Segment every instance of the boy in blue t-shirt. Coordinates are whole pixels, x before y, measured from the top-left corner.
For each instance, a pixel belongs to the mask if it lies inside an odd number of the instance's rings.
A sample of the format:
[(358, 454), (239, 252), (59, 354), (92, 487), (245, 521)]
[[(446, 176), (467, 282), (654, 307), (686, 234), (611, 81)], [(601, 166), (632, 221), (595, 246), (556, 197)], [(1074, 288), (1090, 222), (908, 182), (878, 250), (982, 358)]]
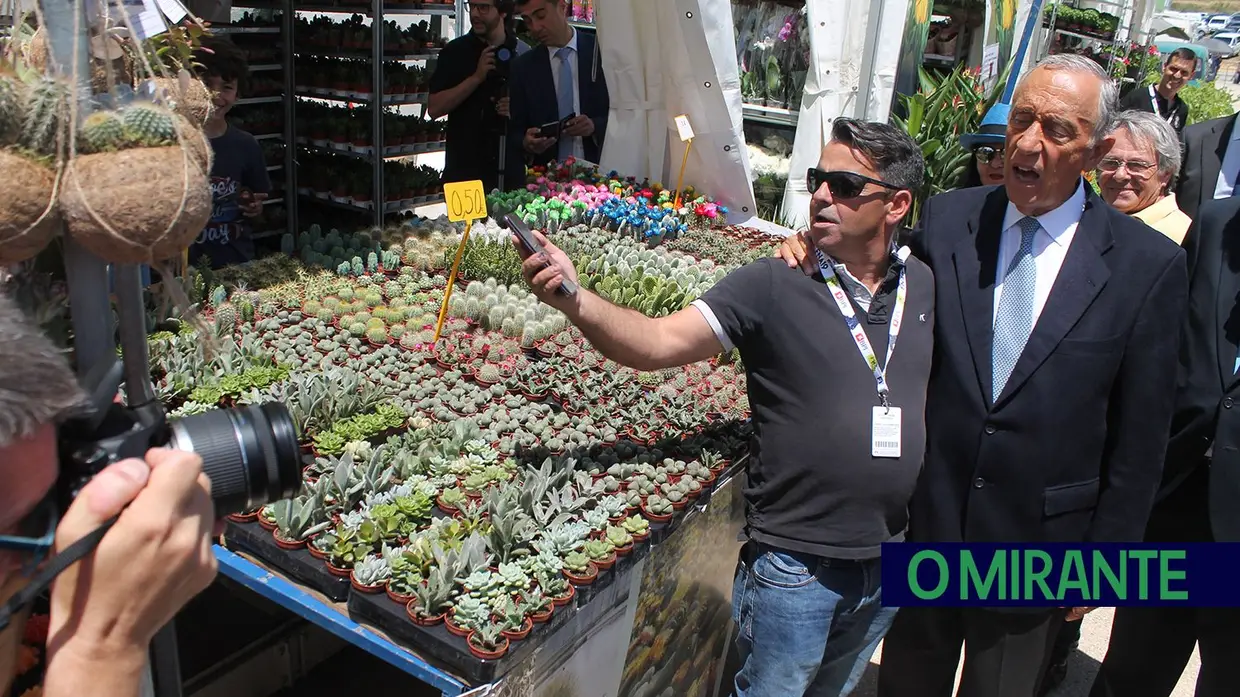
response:
[(203, 128), (214, 154), (211, 178), (213, 213), (209, 223), (189, 249), (189, 260), (192, 265), (205, 255), (213, 268), (251, 261), (255, 256), (250, 219), (260, 215), (271, 187), (261, 146), (251, 134), (227, 123), (226, 117), (236, 101), (249, 72), (245, 56), (235, 44), (223, 38), (211, 37), (204, 40), (196, 58), (203, 67), (199, 74), (213, 95), (215, 111)]

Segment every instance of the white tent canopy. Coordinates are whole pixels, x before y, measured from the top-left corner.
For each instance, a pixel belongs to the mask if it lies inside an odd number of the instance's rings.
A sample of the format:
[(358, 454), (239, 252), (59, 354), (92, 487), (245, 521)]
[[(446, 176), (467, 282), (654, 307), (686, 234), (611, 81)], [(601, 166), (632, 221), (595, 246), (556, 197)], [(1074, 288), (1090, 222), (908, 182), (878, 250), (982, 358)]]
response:
[(687, 114), (696, 135), (686, 168), (685, 183), (711, 195), (729, 208), (731, 220), (746, 220), (756, 211), (741, 120), (741, 103), (731, 8), (726, 0), (609, 0), (596, 4), (595, 17), (611, 104), (607, 136), (600, 162), (600, 169), (657, 181), (674, 188), (684, 152), (673, 121), (676, 115)]
[(889, 114), (908, 3), (892, 0), (841, 0), (832, 3), (807, 2), (812, 57), (803, 95), (783, 205), (784, 215), (794, 227), (804, 224), (808, 217), (808, 193), (805, 172), (817, 163), (835, 118), (843, 116), (886, 122)]

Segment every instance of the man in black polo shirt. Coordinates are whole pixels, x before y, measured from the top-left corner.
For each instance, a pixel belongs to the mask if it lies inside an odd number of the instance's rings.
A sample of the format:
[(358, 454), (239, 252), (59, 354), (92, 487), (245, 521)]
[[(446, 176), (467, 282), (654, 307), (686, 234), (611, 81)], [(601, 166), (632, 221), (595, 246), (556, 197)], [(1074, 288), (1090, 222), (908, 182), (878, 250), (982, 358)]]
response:
[(652, 318), (612, 304), (583, 288), (571, 297), (555, 294), (563, 280), (577, 277), (566, 255), (542, 239), (547, 254), (526, 258), (522, 271), (539, 298), (564, 312), (603, 355), (625, 365), (648, 371), (703, 360), (735, 347), (744, 361), (755, 429), (745, 485), (747, 536), (734, 582), (733, 603), (742, 667), (734, 680), (737, 697), (792, 697), (848, 694), (896, 612), (881, 606), (880, 545), (904, 539), (908, 503), (920, 470), (925, 445), (924, 408), (932, 357), (933, 281), (928, 268), (892, 241), (924, 176), (924, 161), (916, 142), (890, 125), (841, 118), (834, 121), (832, 139), (808, 176), (812, 190), (810, 236), (820, 255), (821, 272), (813, 277), (790, 273), (778, 259), (760, 259), (729, 274), (690, 307), (665, 318)]
[(1198, 58), (1192, 51), (1186, 48), (1179, 48), (1169, 54), (1164, 64), (1159, 82), (1151, 85), (1134, 87), (1120, 102), (1120, 107), (1125, 110), (1132, 109), (1153, 113), (1165, 119), (1182, 139), (1183, 129), (1187, 122), (1189, 113), (1189, 106), (1178, 95), (1179, 91), (1196, 72)]
[(429, 86), (428, 113), (433, 119), (448, 115), (443, 182), (482, 180), (488, 192), (498, 187), (500, 166), (499, 151), (501, 134), (505, 132), (508, 114), (507, 83), (507, 63), (529, 48), (507, 29), (513, 9), (512, 0), (469, 0), (468, 5), (472, 31), (449, 42), (440, 55)]

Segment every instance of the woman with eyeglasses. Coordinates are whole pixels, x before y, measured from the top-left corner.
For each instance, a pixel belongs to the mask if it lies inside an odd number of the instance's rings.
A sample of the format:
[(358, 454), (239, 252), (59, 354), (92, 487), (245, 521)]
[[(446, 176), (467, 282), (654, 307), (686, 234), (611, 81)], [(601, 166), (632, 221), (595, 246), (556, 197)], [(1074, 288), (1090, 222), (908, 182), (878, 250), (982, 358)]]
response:
[(1140, 220), (1178, 243), (1182, 243), (1192, 220), (1178, 208), (1172, 185), (1181, 165), (1181, 153), (1179, 141), (1172, 127), (1163, 119), (1154, 114), (1133, 110), (1120, 112), (1113, 120), (1107, 137), (1114, 141), (1111, 149), (1098, 165), (1098, 181), (1101, 197), (1118, 210)]
[(963, 135), (959, 138), (961, 146), (972, 154), (974, 166), (966, 168), (961, 188), (980, 186), (1001, 185), (1004, 180), (1004, 158), (1005, 138), (1009, 109), (1009, 105), (1000, 103), (994, 105), (984, 116), (977, 132)]

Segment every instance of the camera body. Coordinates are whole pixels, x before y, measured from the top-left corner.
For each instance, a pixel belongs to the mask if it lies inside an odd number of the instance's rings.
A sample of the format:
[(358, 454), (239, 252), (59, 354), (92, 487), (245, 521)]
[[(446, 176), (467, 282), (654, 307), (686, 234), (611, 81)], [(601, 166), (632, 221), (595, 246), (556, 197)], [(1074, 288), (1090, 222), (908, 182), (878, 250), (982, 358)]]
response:
[(199, 454), (203, 461), (203, 472), (210, 480), (217, 517), (253, 509), (260, 505), (296, 495), (301, 486), (301, 463), (296, 428), (288, 411), (282, 404), (272, 403), (205, 412), (170, 422), (158, 401), (133, 408), (114, 402), (122, 377), (122, 364), (113, 358), (82, 379), (92, 404), (87, 414), (64, 423), (58, 430), (60, 465), (57, 493), (61, 510), (65, 510), (89, 480), (108, 465), (127, 458), (143, 458), (147, 450), (160, 446)]

